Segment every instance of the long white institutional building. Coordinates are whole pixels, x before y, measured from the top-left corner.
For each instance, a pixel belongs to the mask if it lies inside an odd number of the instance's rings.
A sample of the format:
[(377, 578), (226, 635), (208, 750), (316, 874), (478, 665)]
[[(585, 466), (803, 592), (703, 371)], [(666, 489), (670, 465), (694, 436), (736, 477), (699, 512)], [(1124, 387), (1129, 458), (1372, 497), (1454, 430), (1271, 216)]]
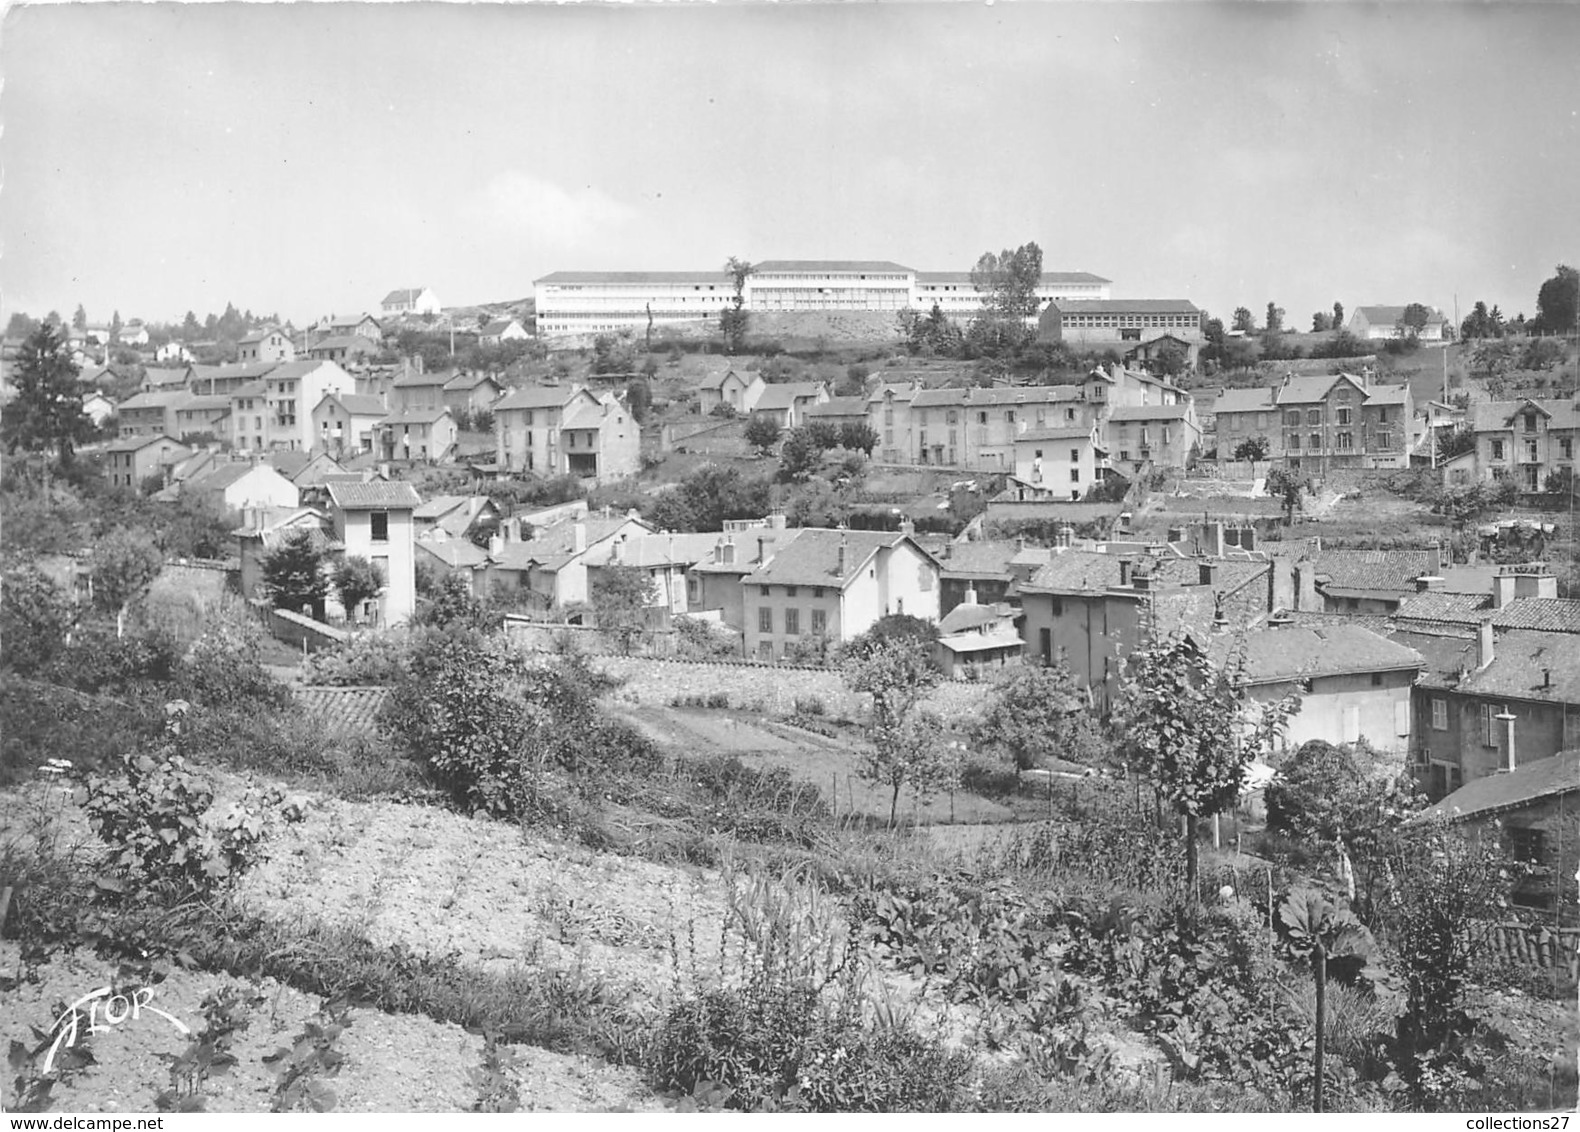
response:
[[(981, 310), (981, 297), (972, 284), (969, 272), (920, 272), (889, 261), (834, 261), (770, 260), (756, 264), (743, 289), (745, 309), (755, 312), (916, 310), (925, 314), (935, 305), (952, 318), (970, 317)], [(733, 279), (721, 269), (690, 272), (555, 272), (534, 281), (538, 333), (544, 336), (593, 333), (646, 326), (650, 315), (655, 325), (715, 318), (734, 301)], [(1041, 305), (1057, 299), (1110, 299), (1110, 280), (1086, 272), (1044, 272), (1037, 292)]]

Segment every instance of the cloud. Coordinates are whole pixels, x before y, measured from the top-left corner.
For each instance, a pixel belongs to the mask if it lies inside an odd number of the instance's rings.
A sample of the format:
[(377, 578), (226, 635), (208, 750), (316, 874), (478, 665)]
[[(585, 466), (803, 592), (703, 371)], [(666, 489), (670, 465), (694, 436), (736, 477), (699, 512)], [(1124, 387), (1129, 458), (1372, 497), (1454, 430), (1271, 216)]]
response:
[(632, 222), (637, 216), (636, 210), (599, 189), (587, 187), (570, 190), (535, 175), (517, 170), (509, 170), (495, 176), (482, 187), (473, 203), (473, 210), (483, 222), (528, 234), (548, 245), (559, 246), (578, 244), (604, 237)]

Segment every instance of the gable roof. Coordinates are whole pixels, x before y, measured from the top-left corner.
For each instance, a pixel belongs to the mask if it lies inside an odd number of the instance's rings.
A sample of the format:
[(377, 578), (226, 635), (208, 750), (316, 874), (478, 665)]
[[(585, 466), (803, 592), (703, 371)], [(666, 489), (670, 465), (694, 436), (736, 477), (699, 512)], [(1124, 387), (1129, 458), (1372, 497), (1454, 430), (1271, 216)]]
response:
[(1012, 607), (1006, 603), (1000, 603), (988, 605), (963, 603), (954, 607), (939, 622), (939, 634), (943, 636), (961, 633), (999, 622), (1010, 621), (1013, 617)]
[(391, 426), (415, 424), (432, 424), (441, 418), (452, 415), (447, 405), (437, 407), (410, 407), (393, 412), (376, 422), (377, 426)]
[[(1402, 305), (1365, 305), (1355, 307), (1354, 314), (1362, 316), (1371, 325), (1395, 325), (1403, 318), (1406, 308)], [(1442, 314), (1429, 308), (1428, 325), (1446, 322)]]
[(448, 371), (413, 371), (396, 378), (392, 383), (393, 388), (408, 388), (441, 386), (445, 385), (455, 376)]
[(950, 542), (947, 547), (947, 556), (938, 558), (942, 573), (945, 578), (1002, 580), (1012, 576), (1011, 566), (1015, 558), (1023, 549), (1020, 543), (1012, 540), (982, 540), (965, 542)]
[[(1248, 683), (1274, 683), (1309, 677), (1420, 669), (1424, 660), (1415, 650), (1365, 628), (1345, 623), (1322, 627), (1289, 625), (1250, 630), (1245, 636), (1246, 676)], [(1211, 652), (1218, 661), (1227, 657), (1234, 646), (1234, 635), (1225, 634), (1215, 638)]]
[(432, 555), (450, 569), (477, 568), (486, 564), (489, 559), (488, 553), (463, 536), (438, 539), (419, 536), (414, 542), (414, 546)]
[[(637, 534), (617, 541), (613, 539), (599, 548), (597, 554), (589, 557), (589, 564), (603, 565), (616, 564), (645, 568), (676, 565), (688, 567), (708, 561), (720, 537), (716, 532), (692, 533), (666, 533)], [(619, 563), (614, 562), (614, 546), (620, 545)]]
[(868, 396), (869, 403), (890, 400), (901, 402), (910, 402), (924, 388), (917, 382), (885, 382), (876, 386)]
[(807, 411), (807, 416), (826, 417), (845, 417), (858, 416), (865, 419), (867, 415), (867, 401), (865, 397), (834, 397), (823, 403), (811, 406)]
[(370, 353), (377, 353), (382, 351), (381, 344), (364, 335), (351, 333), (329, 335), (313, 342), (308, 350), (313, 351), (341, 349)]
[(653, 528), (643, 520), (624, 515), (616, 519), (584, 518), (568, 519), (536, 532), (535, 537), (525, 542), (507, 542), (497, 553), (490, 551), (489, 560), (503, 569), (522, 570), (536, 564), (549, 571), (557, 571), (583, 553), (575, 550), (575, 529), (578, 522), (584, 526), (585, 536), (584, 547), (591, 549), (631, 524), (643, 531), (653, 534)]
[(1580, 427), (1580, 413), (1572, 401), (1524, 399), (1520, 400), (1475, 402), (1470, 406), (1469, 427), (1475, 432), (1495, 432), (1510, 430), (1521, 412), (1534, 410), (1548, 416), (1548, 429), (1568, 429)]
[(1465, 694), (1555, 703), (1580, 704), (1580, 636), (1570, 633), (1559, 633), (1517, 629), (1498, 633), (1495, 639), (1492, 662), (1485, 668), (1472, 670), (1458, 683), (1457, 690)]
[(123, 413), (128, 411), (164, 409), (184, 404), (195, 396), (184, 389), (139, 392), (126, 400), (120, 406)]
[(446, 391), (469, 391), (486, 382), (495, 385), (496, 388), (503, 389), (503, 386), (488, 373), (480, 371), (463, 371), (449, 380), (444, 387)]
[(722, 389), (726, 381), (733, 377), (744, 385), (749, 386), (755, 381), (763, 381), (759, 373), (749, 373), (744, 376), (735, 373), (734, 369), (727, 369), (720, 372), (716, 372), (705, 375), (699, 383), (698, 388), (702, 390), (715, 390)]
[(1237, 412), (1267, 412), (1275, 409), (1274, 390), (1268, 387), (1228, 389), (1218, 395), (1213, 405), (1213, 412), (1218, 415)]
[(1353, 591), (1415, 592), (1415, 579), (1429, 574), (1433, 567), (1433, 552), (1425, 550), (1381, 550), (1335, 549), (1322, 551), (1309, 556), (1316, 569), (1318, 583), (1324, 588)]
[(1032, 442), (1066, 440), (1078, 440), (1092, 442), (1094, 430), (1090, 427), (1046, 427), (1044, 428), (1033, 428), (1014, 436), (1014, 443), (1018, 444)]
[(382, 301), (383, 304), (390, 304), (408, 302), (415, 302), (427, 290), (426, 286), (417, 288), (399, 289), (389, 292)]
[(518, 320), (511, 318), (501, 318), (488, 321), (479, 331), (480, 336), (496, 336), (514, 325), (520, 326)]
[(405, 481), (381, 481), (376, 480), (360, 483), (338, 482), (331, 481), (326, 485), (333, 504), (342, 510), (415, 509), (422, 501), (415, 488)]
[[(897, 547), (901, 542), (908, 542), (929, 561), (935, 561), (907, 535), (897, 532), (857, 531), (820, 528), (803, 528), (782, 544), (770, 560), (744, 579), (744, 583), (761, 585), (772, 584), (844, 587), (854, 580), (881, 549)], [(845, 567), (842, 573), (839, 569), (840, 547), (845, 546)]]
[(351, 416), (362, 416), (383, 417), (389, 412), (383, 398), (377, 396), (360, 394), (346, 394), (328, 393), (320, 400), (319, 405), (332, 401), (339, 405), (341, 409)]
[(1363, 381), (1355, 375), (1335, 374), (1290, 376), (1278, 389), (1275, 395), (1276, 403), (1281, 406), (1313, 403), (1325, 400), (1334, 386), (1342, 382), (1349, 384), (1364, 398), (1366, 393)]
[(1498, 628), (1513, 628), (1566, 633), (1580, 633), (1580, 600), (1552, 598), (1527, 598), (1515, 599), (1490, 614), (1490, 621)]
[(1402, 601), (1396, 615), (1399, 621), (1473, 625), (1483, 619), (1492, 599), (1489, 593), (1452, 593), (1441, 591), (1428, 591), (1411, 595)]
[(531, 385), (520, 387), (509, 393), (492, 407), (495, 413), (517, 409), (532, 410), (554, 408), (562, 408), (574, 399), (587, 392), (580, 386), (549, 386)]
[(768, 384), (758, 398), (753, 411), (774, 411), (792, 408), (797, 401), (817, 398), (822, 387), (820, 382), (791, 382), (790, 383)]
[(1172, 405), (1119, 406), (1113, 409), (1108, 419), (1112, 422), (1167, 420), (1185, 420), (1191, 406), (1187, 403), (1177, 403)]
[(1501, 772), (1473, 779), (1421, 815), (1425, 818), (1443, 817), (1450, 821), (1462, 820), (1481, 815), (1489, 815), (1527, 805), (1547, 797), (1580, 791), (1580, 749), (1572, 749), (1516, 767), (1513, 771)]
[(166, 435), (148, 436), (119, 437), (105, 444), (104, 452), (136, 452), (148, 447), (161, 444), (169, 444), (185, 450), (186, 446), (182, 444), (175, 438)]

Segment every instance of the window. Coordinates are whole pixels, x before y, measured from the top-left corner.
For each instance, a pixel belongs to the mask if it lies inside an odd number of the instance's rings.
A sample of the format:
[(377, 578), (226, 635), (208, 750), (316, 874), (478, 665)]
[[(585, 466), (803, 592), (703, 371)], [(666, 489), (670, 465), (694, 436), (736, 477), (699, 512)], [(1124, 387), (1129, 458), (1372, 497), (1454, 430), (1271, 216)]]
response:
[(1524, 415), (1524, 431), (1533, 433), (1537, 431), (1537, 415), (1533, 412), (1526, 412)]
[(946, 415), (946, 423), (950, 425), (954, 425), (958, 423), (958, 413), (954, 410), (949, 410)]
[(797, 596), (797, 587), (793, 586), (785, 586), (785, 597), (793, 597)]
[(1337, 435), (1337, 448), (1342, 451), (1347, 451), (1353, 449), (1353, 434), (1349, 431), (1340, 431)]
[(818, 636), (826, 635), (826, 610), (818, 608), (811, 611), (810, 620), (811, 634)]
[(1485, 704), (1481, 706), (1482, 742), (1484, 746), (1496, 749), (1499, 745), (1498, 735), (1499, 723), (1495, 716), (1502, 714), (1500, 706), (1492, 704)]
[(1537, 449), (1538, 449), (1537, 442), (1533, 441), (1528, 441), (1526, 445), (1527, 462), (1537, 462), (1538, 458)]
[(1387, 423), (1388, 419), (1388, 411), (1386, 407), (1381, 407), (1379, 410), (1379, 423)]
[(1285, 413), (1285, 424), (1292, 427), (1298, 427), (1301, 423), (1301, 417), (1298, 410), (1293, 410)]
[(824, 595), (824, 587), (813, 587), (812, 594), (813, 598), (822, 598)]
[(787, 608), (784, 612), (785, 635), (800, 636), (800, 629), (799, 610), (795, 608)]
[[(1256, 427), (1260, 430), (1267, 428), (1267, 413), (1263, 412), (1256, 413)], [(1238, 429), (1239, 418), (1236, 418), (1236, 428)]]
[(1322, 423), (1322, 411), (1314, 408), (1307, 411), (1307, 423), (1310, 425), (1318, 425)]
[(1322, 447), (1322, 436), (1318, 433), (1311, 433), (1308, 438), (1308, 446), (1313, 450), (1320, 450)]
[(1516, 861), (1533, 864), (1541, 864), (1544, 858), (1544, 834), (1541, 829), (1525, 828), (1510, 828), (1508, 832), (1513, 856)]
[(1080, 450), (1076, 448), (1072, 448), (1070, 451), (1070, 463), (1080, 463)]
[(1230, 417), (1230, 431), (1237, 432), (1242, 431), (1242, 419), (1237, 415)]
[(1007, 410), (1005, 415), (1006, 423), (1014, 423), (1016, 418), (1015, 410)]
[(1352, 409), (1348, 408), (1339, 408), (1336, 412), (1336, 423), (1340, 425), (1347, 425), (1351, 424)]
[(1289, 438), (1289, 449), (1298, 451), (1301, 446), (1301, 436), (1297, 433), (1292, 433)]
[(980, 411), (978, 414), (978, 423), (985, 426), (988, 422), (988, 414), (984, 411)]
[(758, 620), (760, 633), (772, 633), (773, 629), (772, 616), (772, 608), (764, 607), (759, 608), (759, 615)]
[(1562, 438), (1559, 443), (1560, 447), (1560, 454), (1561, 458), (1567, 460), (1573, 458), (1573, 443), (1571, 438)]
[(1491, 440), (1491, 459), (1500, 461), (1504, 459), (1504, 448), (1503, 441), (1499, 440)]
[(370, 513), (371, 537), (372, 542), (389, 542), (388, 532), (389, 516), (387, 511), (374, 511)]

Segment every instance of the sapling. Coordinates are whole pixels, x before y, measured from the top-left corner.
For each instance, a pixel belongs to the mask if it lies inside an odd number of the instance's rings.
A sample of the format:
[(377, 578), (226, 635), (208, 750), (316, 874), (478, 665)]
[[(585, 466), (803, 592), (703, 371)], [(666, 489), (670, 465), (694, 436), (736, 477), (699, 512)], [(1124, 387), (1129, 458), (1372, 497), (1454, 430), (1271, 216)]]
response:
[(1315, 1035), (1313, 1101), (1313, 1112), (1322, 1113), (1325, 1063), (1324, 1036), (1327, 963), (1329, 959), (1345, 956), (1365, 957), (1370, 952), (1373, 942), (1370, 934), (1349, 910), (1337, 907), (1321, 892), (1311, 889), (1297, 889), (1291, 893), (1280, 908), (1279, 914), (1294, 948), (1308, 956), (1312, 962), (1315, 991)]

